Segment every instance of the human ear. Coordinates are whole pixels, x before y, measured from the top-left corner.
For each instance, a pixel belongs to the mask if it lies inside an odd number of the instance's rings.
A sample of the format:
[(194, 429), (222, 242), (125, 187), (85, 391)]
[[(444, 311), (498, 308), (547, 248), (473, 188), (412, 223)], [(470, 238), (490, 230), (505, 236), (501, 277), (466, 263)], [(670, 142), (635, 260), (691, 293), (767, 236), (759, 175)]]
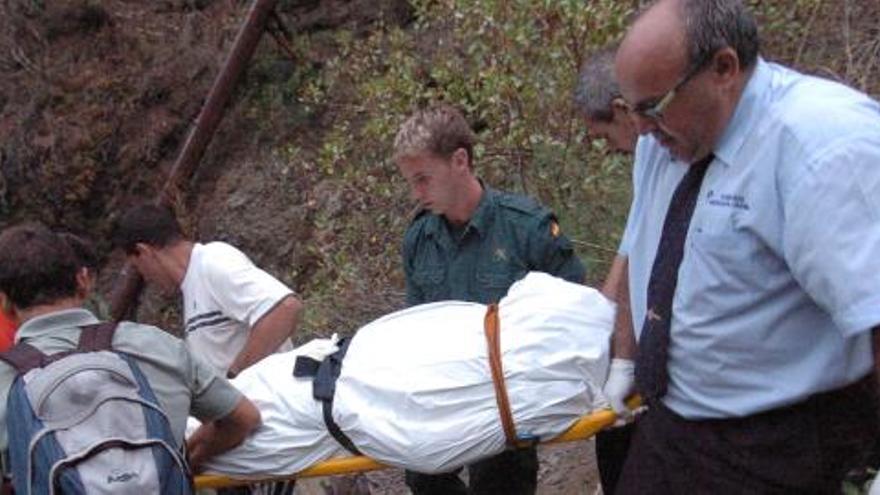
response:
[(617, 97), (612, 100), (611, 105), (612, 113), (613, 111), (616, 115), (618, 112), (622, 112), (628, 115), (630, 107), (622, 97)]
[(459, 168), (463, 167), (469, 169), (470, 167), (468, 152), (463, 148), (459, 148), (451, 155), (452, 164)]
[(711, 71), (715, 77), (723, 81), (733, 80), (740, 74), (741, 68), (740, 62), (735, 50), (730, 47), (725, 47), (717, 52), (713, 57)]
[(623, 99), (618, 97), (613, 99), (611, 103), (612, 118), (611, 121), (614, 122), (619, 122), (630, 118), (630, 107)]
[(91, 290), (93, 285), (89, 269), (85, 267), (81, 267), (77, 272), (76, 276), (77, 296), (85, 299)]
[(154, 255), (156, 252), (156, 248), (149, 244), (142, 242), (135, 243), (133, 257), (140, 257), (146, 255)]

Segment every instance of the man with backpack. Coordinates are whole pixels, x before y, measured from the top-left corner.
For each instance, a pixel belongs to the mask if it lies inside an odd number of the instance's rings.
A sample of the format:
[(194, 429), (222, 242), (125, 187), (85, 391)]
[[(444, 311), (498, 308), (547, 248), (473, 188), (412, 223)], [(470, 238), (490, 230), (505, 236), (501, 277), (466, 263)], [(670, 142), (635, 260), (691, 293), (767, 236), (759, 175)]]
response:
[(0, 448), (4, 453), (3, 475), (11, 476), (17, 493), (81, 493), (191, 493), (191, 478), (182, 447), (187, 416), (192, 415), (204, 422), (188, 441), (189, 463), (196, 471), (204, 459), (235, 446), (261, 422), (256, 407), (215, 370), (188, 351), (183, 341), (155, 327), (128, 322), (101, 324), (90, 312), (80, 307), (87, 291), (73, 250), (56, 234), (40, 224), (25, 224), (0, 231), (0, 310), (19, 325), (15, 348), (0, 355)]

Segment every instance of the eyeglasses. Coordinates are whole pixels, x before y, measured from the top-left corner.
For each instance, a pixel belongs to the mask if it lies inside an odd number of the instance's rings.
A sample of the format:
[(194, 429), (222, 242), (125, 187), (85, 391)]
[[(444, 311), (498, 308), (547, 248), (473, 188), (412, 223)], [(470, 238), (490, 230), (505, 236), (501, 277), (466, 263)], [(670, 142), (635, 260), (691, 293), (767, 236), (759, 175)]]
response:
[(679, 90), (703, 69), (706, 64), (704, 60), (699, 63), (694, 65), (679, 82), (674, 85), (666, 94), (655, 101), (653, 100), (644, 101), (636, 104), (627, 104), (630, 111), (640, 116), (655, 121), (663, 120), (663, 113), (674, 98)]

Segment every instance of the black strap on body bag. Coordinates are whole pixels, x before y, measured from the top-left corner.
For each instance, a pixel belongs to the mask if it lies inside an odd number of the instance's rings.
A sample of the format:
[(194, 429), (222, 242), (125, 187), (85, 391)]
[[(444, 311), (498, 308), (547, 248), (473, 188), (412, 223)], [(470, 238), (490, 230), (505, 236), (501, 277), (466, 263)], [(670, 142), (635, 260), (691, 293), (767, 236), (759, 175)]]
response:
[(335, 391), (335, 386), (341, 370), (343, 359), (351, 342), (351, 338), (343, 338), (338, 343), (339, 350), (320, 361), (304, 356), (298, 356), (294, 366), (293, 375), (298, 378), (313, 377), (313, 397), (322, 402), (323, 418), (328, 431), (338, 443), (354, 455), (362, 455), (348, 436), (341, 430), (332, 418), (332, 407)]

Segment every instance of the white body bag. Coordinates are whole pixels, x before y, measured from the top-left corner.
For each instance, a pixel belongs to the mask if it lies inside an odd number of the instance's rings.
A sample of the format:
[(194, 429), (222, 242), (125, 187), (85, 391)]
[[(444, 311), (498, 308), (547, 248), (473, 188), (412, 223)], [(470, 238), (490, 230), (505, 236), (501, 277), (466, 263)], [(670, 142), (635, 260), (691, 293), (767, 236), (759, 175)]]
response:
[[(443, 472), (501, 452), (507, 447), (497, 405), (484, 332), (485, 304), (448, 301), (412, 307), (375, 320), (357, 331), (343, 360), (331, 412), (336, 423), (363, 454), (387, 464), (427, 473)], [(615, 306), (596, 290), (534, 271), (513, 286), (499, 304), (502, 367), (517, 437), (521, 439), (545, 440), (560, 435), (582, 416), (606, 404), (600, 390), (607, 373)], [(322, 416), (322, 404), (312, 397), (312, 379), (295, 378), (292, 373), (295, 357), (323, 348), (322, 356), (336, 350), (329, 339), (318, 339), (287, 353), (270, 356), (240, 374), (233, 382), (261, 410), (263, 422), (256, 432), (237, 447), (207, 462), (205, 471), (233, 476), (264, 476), (292, 474), (328, 458), (350, 455), (328, 432)]]

